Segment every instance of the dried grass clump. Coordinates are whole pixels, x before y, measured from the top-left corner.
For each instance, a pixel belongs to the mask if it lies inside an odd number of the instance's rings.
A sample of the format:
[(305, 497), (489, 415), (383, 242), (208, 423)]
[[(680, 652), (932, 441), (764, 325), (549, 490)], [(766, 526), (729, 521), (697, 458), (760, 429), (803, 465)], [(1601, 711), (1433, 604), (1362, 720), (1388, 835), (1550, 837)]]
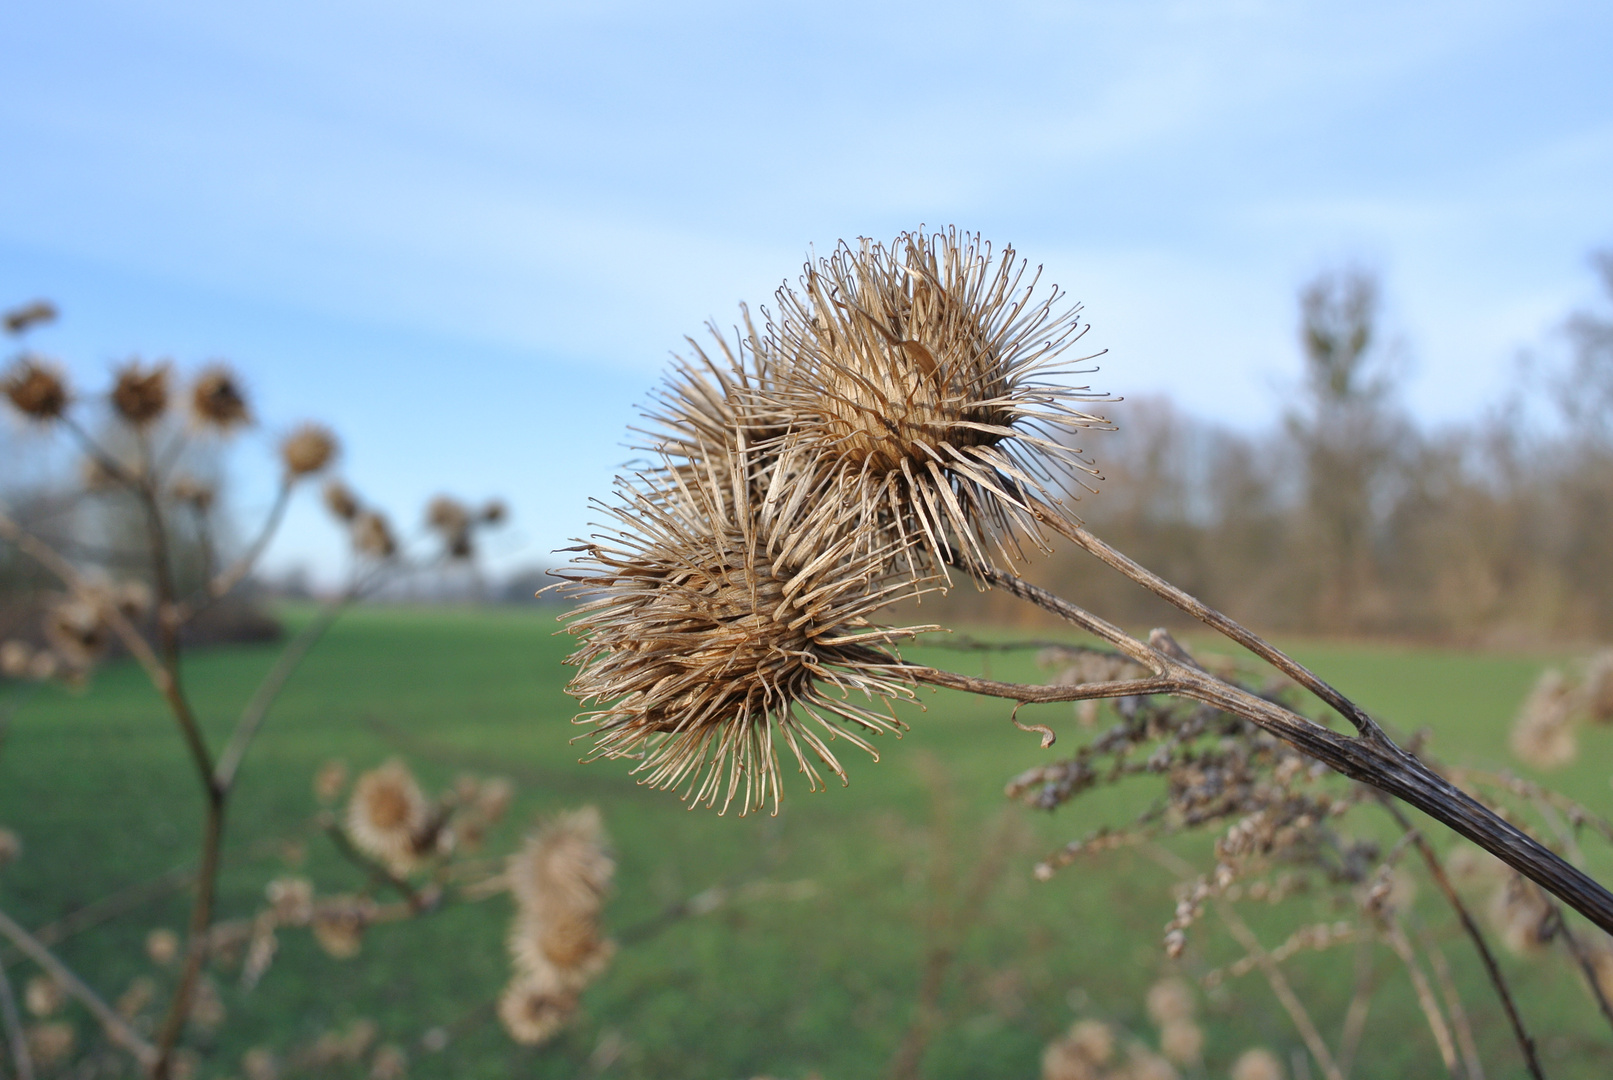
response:
[(877, 757), (863, 735), (901, 730), (901, 721), (850, 700), (911, 697), (911, 684), (886, 649), (923, 628), (887, 629), (872, 625), (867, 616), (906, 588), (904, 583), (879, 584), (887, 566), (883, 552), (862, 553), (855, 507), (826, 507), (829, 518), (810, 531), (754, 505), (742, 462), (725, 471), (692, 471), (659, 498), (624, 480), (609, 532), (581, 546), (565, 590), (582, 602), (566, 617), (582, 644), (566, 661), (580, 669), (566, 689), (581, 702), (603, 705), (576, 718), (599, 734), (591, 759), (634, 758), (642, 784), (678, 789), (690, 803), (727, 808), (738, 799), (741, 814), (779, 800), (779, 750), (786, 748), (815, 788), (823, 783), (812, 757), (845, 781), (845, 772), (824, 738), (843, 737)]
[(281, 458), (287, 472), (292, 478), (301, 478), (321, 471), (335, 458), (338, 448), (335, 436), (329, 429), (321, 425), (310, 423), (300, 427), (284, 440), (281, 446)]
[(1537, 768), (1546, 769), (1560, 767), (1569, 763), (1577, 756), (1577, 741), (1573, 723), (1576, 703), (1574, 689), (1558, 670), (1548, 670), (1543, 672), (1519, 713), (1510, 736), (1510, 748), (1519, 759)]
[(49, 421), (57, 419), (64, 413), (70, 401), (70, 397), (65, 379), (55, 367), (35, 358), (24, 357), (16, 362), (0, 384), (13, 406), (25, 416), (38, 421)]
[(250, 414), (238, 377), (226, 365), (216, 364), (205, 369), (197, 378), (192, 386), (191, 405), (194, 418), (203, 425), (215, 428), (221, 432), (227, 432), (250, 423)]
[(169, 399), (168, 381), (170, 370), (168, 363), (160, 363), (147, 367), (137, 360), (132, 360), (117, 371), (111, 399), (115, 413), (123, 420), (134, 427), (142, 428), (158, 418), (166, 411)]
[(1075, 306), (1056, 287), (1038, 300), (1037, 278), (1009, 247), (998, 258), (978, 236), (949, 231), (903, 233), (889, 246), (865, 240), (806, 266), (799, 294), (786, 287), (778, 293), (780, 312), (769, 345), (775, 356), (776, 377), (761, 392), (762, 410), (788, 431), (785, 440), (815, 459), (826, 498), (878, 509), (887, 528), (901, 535), (914, 532), (931, 558), (985, 565), (992, 547), (1009, 560), (1021, 557), (1021, 536), (1040, 544), (1044, 514), (1074, 519), (1063, 502), (1095, 469), (1068, 440), (1081, 428), (1109, 426), (1105, 420), (1072, 406), (1106, 397), (1054, 380), (1077, 372), (1060, 359), (1086, 332)]
[(346, 817), (346, 833), (356, 848), (381, 862), (396, 873), (406, 873), (414, 868), (420, 852), (420, 844), (428, 825), (429, 806), (414, 776), (402, 761), (394, 759), (359, 776), (349, 801)]

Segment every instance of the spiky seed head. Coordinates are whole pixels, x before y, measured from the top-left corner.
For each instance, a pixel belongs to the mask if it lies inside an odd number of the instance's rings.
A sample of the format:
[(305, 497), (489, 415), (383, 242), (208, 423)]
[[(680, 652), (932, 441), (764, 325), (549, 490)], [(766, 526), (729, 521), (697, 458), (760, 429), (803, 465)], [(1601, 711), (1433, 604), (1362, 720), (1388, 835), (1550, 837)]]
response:
[(338, 445), (335, 435), (325, 426), (314, 423), (308, 423), (299, 427), (283, 441), (281, 448), (282, 461), (288, 474), (297, 479), (322, 471), (337, 455)]
[(18, 639), (11, 639), (0, 644), (0, 676), (17, 679), (27, 678), (35, 650), (28, 642)]
[(440, 495), (433, 498), (427, 506), (426, 519), (428, 526), (434, 530), (445, 534), (463, 530), (469, 527), (471, 520), (471, 513), (463, 503), (447, 495)]
[(377, 1049), (372, 1059), (368, 1076), (370, 1080), (405, 1080), (408, 1073), (408, 1055), (402, 1048), (393, 1044), (386, 1044)]
[(222, 364), (214, 364), (203, 370), (193, 383), (191, 401), (193, 416), (200, 423), (225, 433), (249, 423), (250, 417), (245, 396), (238, 378), (230, 368)]
[(1191, 990), (1184, 981), (1178, 978), (1168, 978), (1158, 981), (1148, 990), (1145, 1001), (1148, 1014), (1155, 1024), (1162, 1027), (1171, 1023), (1190, 1020), (1196, 1011), (1196, 1004)]
[(29, 1013), (36, 1017), (45, 1018), (56, 1012), (64, 1004), (65, 996), (62, 986), (53, 977), (41, 974), (30, 977), (24, 989), (24, 1002)]
[(115, 411), (120, 418), (134, 427), (144, 427), (162, 415), (168, 407), (170, 366), (164, 362), (148, 366), (137, 360), (131, 360), (117, 371), (111, 399)]
[(70, 395), (64, 378), (56, 367), (36, 358), (24, 357), (16, 362), (0, 383), (13, 406), (24, 415), (36, 421), (48, 422), (59, 418), (65, 411), (70, 401)]
[(507, 985), (498, 1002), (497, 1012), (502, 1025), (513, 1040), (524, 1045), (539, 1045), (549, 1040), (567, 1025), (576, 1013), (577, 996), (554, 980), (520, 973)]
[(66, 1020), (32, 1024), (27, 1028), (25, 1036), (29, 1053), (35, 1066), (53, 1070), (58, 1066), (64, 1064), (71, 1055), (76, 1041), (76, 1033), (72, 1024)]
[(1602, 724), (1613, 724), (1613, 649), (1604, 649), (1595, 654), (1587, 664), (1582, 685), (1582, 695), (1586, 712), (1592, 721)]
[(217, 493), (214, 486), (192, 476), (183, 475), (176, 478), (169, 486), (169, 496), (178, 502), (189, 506), (198, 512), (205, 513), (214, 505)]
[(1256, 1047), (1245, 1051), (1235, 1061), (1231, 1069), (1231, 1080), (1284, 1080), (1284, 1070), (1277, 1056), (1264, 1047)]
[(359, 897), (339, 896), (324, 900), (315, 906), (309, 925), (316, 942), (325, 953), (335, 959), (349, 959), (360, 953), (364, 931), (374, 916), (372, 903)]
[(1510, 747), (1519, 759), (1539, 769), (1550, 769), (1569, 764), (1577, 754), (1577, 739), (1573, 724), (1576, 703), (1574, 689), (1559, 671), (1553, 669), (1543, 672), (1522, 707), (1510, 734)]
[(610, 530), (579, 546), (564, 591), (583, 601), (566, 616), (581, 645), (566, 661), (579, 669), (567, 692), (601, 706), (576, 718), (598, 734), (590, 759), (634, 758), (641, 784), (678, 789), (691, 804), (727, 808), (738, 798), (741, 813), (779, 802), (779, 750), (788, 749), (815, 789), (823, 781), (812, 758), (845, 781), (845, 772), (825, 741), (843, 737), (874, 755), (862, 733), (896, 732), (904, 725), (892, 715), (858, 703), (912, 696), (912, 682), (888, 647), (927, 628), (886, 629), (872, 625), (868, 616), (911, 586), (884, 582), (889, 553), (862, 551), (855, 507), (829, 507), (807, 528), (754, 504), (744, 455), (735, 455), (725, 467), (660, 473), (670, 490), (622, 480)]
[(543, 919), (523, 910), (519, 912), (511, 927), (508, 943), (513, 965), (517, 972), (550, 976), (565, 988), (579, 992), (600, 975), (608, 966), (615, 953), (615, 944), (604, 937), (595, 916), (559, 910)]
[(310, 880), (303, 877), (282, 877), (270, 881), (265, 890), (267, 899), (275, 919), (280, 925), (293, 927), (307, 925), (313, 916), (314, 889)]
[(1204, 1034), (1201, 1028), (1190, 1019), (1171, 1021), (1163, 1026), (1160, 1035), (1160, 1050), (1165, 1057), (1177, 1065), (1192, 1066), (1201, 1060), (1204, 1042)]
[(350, 533), (354, 547), (360, 553), (371, 558), (384, 561), (395, 557), (399, 548), (387, 518), (378, 511), (361, 510), (352, 521)]
[(3, 317), (4, 326), (7, 332), (13, 335), (22, 334), (36, 325), (40, 325), (54, 321), (58, 316), (58, 311), (54, 304), (45, 300), (37, 300), (6, 311)]
[(355, 847), (401, 873), (411, 871), (417, 859), (417, 840), (425, 830), (429, 813), (428, 804), (414, 776), (401, 760), (394, 759), (359, 776), (348, 804), (346, 830)]
[(338, 759), (330, 759), (323, 763), (316, 772), (313, 783), (313, 788), (316, 798), (323, 803), (333, 803), (340, 795), (347, 782), (348, 770), (345, 761)]
[(601, 909), (616, 870), (599, 810), (589, 806), (557, 815), (527, 837), (521, 848), (507, 860), (507, 875), (518, 906), (527, 914), (538, 916), (561, 910), (593, 916)]
[(325, 483), (322, 489), (322, 502), (329, 513), (339, 521), (351, 523), (361, 510), (361, 505), (357, 496), (345, 483), (333, 477)]
[(180, 947), (180, 940), (178, 934), (168, 928), (157, 928), (148, 933), (145, 945), (148, 958), (156, 965), (166, 967), (177, 958)]
[(1045, 547), (1041, 522), (1050, 515), (1075, 520), (1065, 500), (1096, 471), (1070, 440), (1082, 429), (1110, 425), (1075, 406), (1108, 397), (1067, 383), (1096, 352), (1072, 359), (1065, 355), (1087, 332), (1079, 311), (1056, 287), (1039, 297), (1036, 278), (1009, 247), (998, 257), (976, 236), (949, 232), (901, 234), (889, 247), (865, 240), (855, 248), (843, 243), (830, 257), (806, 266), (799, 293), (786, 286), (777, 293), (780, 310), (769, 332), (776, 366), (774, 383), (761, 394), (767, 411), (787, 429), (786, 442), (801, 445), (819, 465), (827, 501), (851, 500), (882, 512), (889, 530), (915, 534), (929, 560), (984, 564), (992, 548), (1008, 559), (1021, 557), (1021, 536)]

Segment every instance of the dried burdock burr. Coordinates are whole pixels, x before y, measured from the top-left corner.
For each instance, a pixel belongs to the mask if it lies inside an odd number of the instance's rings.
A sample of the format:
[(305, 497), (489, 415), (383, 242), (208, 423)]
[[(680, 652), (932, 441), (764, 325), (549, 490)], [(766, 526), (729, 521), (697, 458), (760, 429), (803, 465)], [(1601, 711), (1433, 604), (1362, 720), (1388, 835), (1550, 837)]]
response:
[(58, 315), (58, 310), (50, 301), (39, 300), (7, 310), (1, 320), (8, 333), (15, 335), (21, 334), (37, 325), (41, 325), (54, 321)]
[(299, 478), (314, 474), (325, 468), (336, 456), (338, 445), (334, 435), (326, 426), (311, 423), (300, 426), (281, 445), (281, 458), (289, 476)]
[(1076, 406), (1108, 397), (1062, 381), (1093, 355), (1066, 357), (1087, 331), (1079, 310), (1056, 287), (1038, 297), (1037, 278), (1009, 247), (997, 256), (976, 236), (951, 232), (901, 234), (889, 247), (865, 240), (806, 267), (799, 291), (780, 289), (777, 322), (770, 326), (771, 376), (756, 408), (787, 431), (783, 442), (802, 449), (816, 464), (824, 502), (850, 501), (879, 511), (888, 530), (914, 535), (932, 565), (953, 561), (984, 566), (993, 549), (1007, 559), (1020, 558), (1022, 537), (1042, 545), (1042, 518), (1049, 513), (1075, 520), (1065, 502), (1095, 469), (1070, 440), (1080, 429), (1109, 424)]
[(396, 556), (398, 549), (396, 540), (388, 520), (378, 511), (361, 510), (351, 523), (351, 536), (355, 549), (365, 556), (379, 560), (387, 560)]
[(111, 399), (115, 413), (124, 421), (135, 427), (144, 427), (164, 414), (169, 404), (169, 365), (163, 362), (148, 366), (137, 360), (131, 360), (117, 371)]
[(359, 776), (348, 804), (345, 822), (346, 832), (356, 848), (382, 862), (395, 872), (405, 873), (412, 869), (417, 859), (416, 842), (425, 829), (430, 809), (416, 779), (401, 761), (392, 760)]
[(229, 367), (216, 363), (203, 370), (192, 385), (191, 406), (195, 420), (225, 433), (250, 422), (246, 400), (238, 378)]
[(71, 400), (64, 377), (55, 366), (37, 358), (25, 357), (15, 363), (0, 384), (13, 406), (24, 415), (36, 421), (51, 421), (61, 417)]
[(636, 759), (641, 784), (678, 789), (692, 803), (727, 808), (737, 800), (742, 813), (779, 800), (779, 752), (788, 751), (814, 788), (823, 782), (814, 760), (845, 781), (845, 772), (826, 741), (842, 736), (877, 757), (864, 735), (899, 731), (903, 725), (888, 711), (891, 699), (911, 696), (912, 681), (888, 647), (927, 628), (888, 629), (873, 625), (868, 616), (912, 587), (907, 581), (881, 582), (891, 553), (867, 549), (855, 506), (830, 510), (810, 533), (792, 521), (771, 517), (753, 501), (744, 461), (735, 456), (724, 468), (659, 474), (672, 485), (660, 490), (622, 480), (610, 530), (578, 548), (564, 591), (581, 603), (567, 616), (582, 645), (567, 660), (579, 669), (567, 692), (599, 707), (576, 718), (598, 732), (592, 758)]
[(361, 505), (355, 493), (341, 480), (333, 478), (325, 483), (322, 490), (322, 501), (327, 510), (340, 521), (352, 523), (361, 511)]

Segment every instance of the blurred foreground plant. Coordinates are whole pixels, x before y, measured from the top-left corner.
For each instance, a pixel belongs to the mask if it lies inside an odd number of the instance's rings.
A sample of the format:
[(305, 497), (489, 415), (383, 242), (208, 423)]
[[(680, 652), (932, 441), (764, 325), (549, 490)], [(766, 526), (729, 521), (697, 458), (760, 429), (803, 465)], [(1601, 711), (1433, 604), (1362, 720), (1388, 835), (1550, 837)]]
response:
[[(0, 643), (0, 674), (10, 679), (83, 683), (101, 659), (118, 649), (136, 659), (171, 713), (204, 795), (205, 809), (195, 872), (184, 877), (196, 890), (185, 935), (156, 930), (147, 943), (154, 963), (178, 965), (165, 1003), (150, 1025), (139, 1019), (157, 1004), (155, 983), (133, 988), (114, 1008), (64, 965), (39, 938), (0, 911), (0, 934), (41, 969), (44, 986), (77, 999), (94, 1015), (108, 1037), (159, 1079), (187, 1069), (181, 1045), (188, 1024), (215, 1028), (223, 1013), (207, 968), (232, 956), (243, 963), (242, 985), (254, 984), (273, 960), (276, 927), (306, 925), (332, 955), (355, 952), (365, 925), (435, 909), (451, 865), (455, 836), (478, 836), (509, 800), (509, 790), (494, 783), (429, 802), (400, 763), (362, 776), (344, 827), (326, 823), (333, 842), (400, 896), (401, 906), (391, 909), (362, 894), (317, 898), (305, 880), (273, 882), (267, 908), (253, 919), (219, 921), (215, 907), (228, 808), (249, 751), (281, 690), (304, 657), (347, 606), (406, 574), (475, 556), (476, 535), (506, 517), (502, 502), (475, 511), (446, 496), (431, 503), (425, 524), (437, 550), (417, 554), (399, 539), (387, 517), (334, 478), (324, 483), (324, 503), (349, 534), (354, 557), (346, 582), (285, 647), (220, 746), (209, 742), (185, 682), (182, 656), (198, 623), (245, 584), (281, 523), (294, 492), (330, 470), (340, 450), (334, 433), (315, 423), (293, 429), (278, 443), (280, 482), (263, 524), (228, 560), (218, 536), (218, 486), (205, 469), (220, 444), (254, 421), (239, 377), (217, 363), (182, 383), (170, 363), (132, 360), (118, 369), (105, 395), (84, 395), (71, 387), (59, 366), (23, 349), (0, 377), (0, 391), (42, 440), (55, 435), (83, 457), (83, 487), (33, 508), (42, 528), (0, 505), (0, 539), (38, 566), (52, 583), (40, 594), (38, 628)], [(518, 937), (540, 943), (522, 951), (525, 977), (560, 984), (557, 994), (573, 993), (587, 979), (573, 973), (580, 954), (555, 960), (554, 935), (590, 940), (589, 973), (596, 973), (610, 953), (593, 928), (610, 869), (598, 820), (582, 815), (572, 848), (595, 846), (590, 902), (551, 906), (519, 923)], [(72, 1026), (44, 1019), (24, 1034), (9, 980), (0, 968), (0, 1020), (18, 1077), (33, 1076), (32, 1055), (57, 1068), (72, 1052)], [(55, 317), (54, 307), (39, 302), (7, 314), (5, 328), (16, 336)], [(38, 981), (29, 983), (29, 1009), (43, 1019), (56, 1010)], [(535, 871), (543, 896), (571, 884), (566, 871)], [(0, 829), (0, 864), (20, 853), (16, 834)], [(135, 543), (112, 527), (126, 520), (138, 525)], [(434, 880), (416, 885), (409, 877), (423, 872)]]

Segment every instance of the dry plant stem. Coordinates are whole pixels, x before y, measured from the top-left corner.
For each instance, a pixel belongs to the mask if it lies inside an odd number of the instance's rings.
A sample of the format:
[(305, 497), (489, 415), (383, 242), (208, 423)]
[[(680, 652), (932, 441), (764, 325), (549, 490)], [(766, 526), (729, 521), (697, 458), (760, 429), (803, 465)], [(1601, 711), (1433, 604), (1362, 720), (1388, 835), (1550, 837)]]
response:
[[(1357, 706), (1339, 710), (1363, 718), (1356, 737), (1336, 732), (1179, 661), (1135, 639), (1101, 619), (1043, 589), (1001, 571), (987, 569), (980, 572), (981, 581), (1041, 607), (1101, 637), (1157, 673), (1171, 688), (1160, 691), (1192, 699), (1244, 718), (1339, 773), (1406, 802), (1463, 835), (1574, 908), (1604, 930), (1613, 934), (1613, 894), (1566, 860), (1498, 815), (1396, 745)], [(1025, 697), (1016, 692), (996, 694), (1024, 701), (1073, 699)], [(1349, 703), (1325, 684), (1319, 684), (1342, 702)]]
[(1357, 952), (1356, 969), (1356, 986), (1345, 1015), (1339, 1042), (1338, 1063), (1341, 1072), (1347, 1077), (1351, 1071), (1370, 1010), (1376, 981), (1373, 965), (1373, 949), (1371, 943), (1363, 940)]
[(20, 1018), (12, 985), (2, 965), (0, 965), (0, 1026), (3, 1026), (6, 1041), (11, 1050), (12, 1061), (17, 1075), (17, 1080), (33, 1080), (33, 1068)]
[(1603, 991), (1593, 959), (1584, 945), (1571, 930), (1558, 906), (1552, 905), (1552, 914), (1556, 932), (1560, 934), (1581, 970), (1591, 994), (1604, 1017), (1613, 1026), (1613, 1005)]
[(1417, 1001), (1433, 1036), (1447, 1071), (1453, 1077), (1460, 1076), (1455, 1043), (1432, 988), (1417, 959), (1414, 949), (1397, 920), (1390, 920), (1384, 929), (1384, 937), (1406, 968), (1414, 989)]
[(1469, 1019), (1456, 987), (1450, 966), (1442, 951), (1425, 928), (1419, 928), (1419, 936), (1424, 954), (1428, 957), (1430, 966), (1444, 1002), (1466, 1071), (1471, 1080), (1484, 1080), (1484, 1072)]
[(176, 616), (181, 623), (189, 619), (213, 602), (225, 596), (245, 579), (257, 562), (281, 524), (294, 488), (294, 479), (287, 475), (281, 481), (274, 501), (263, 525), (256, 536), (239, 558), (222, 572), (211, 578), (200, 596), (193, 597), (180, 606)]
[(144, 1066), (154, 1066), (158, 1057), (156, 1049), (142, 1038), (110, 1007), (52, 953), (5, 913), (0, 910), (0, 933), (9, 938), (21, 952), (56, 980), (66, 992), (75, 998), (91, 1012), (102, 1026), (111, 1041), (129, 1051)]
[(420, 913), (433, 906), (433, 902), (417, 890), (406, 880), (393, 873), (383, 865), (360, 852), (354, 847), (339, 824), (332, 820), (325, 825), (324, 830), (340, 854), (370, 875), (373, 880), (384, 882), (402, 897), (410, 910), (415, 913)]
[(1499, 965), (1480, 928), (1452, 883), (1432, 846), (1392, 801), (1380, 797), (1381, 803), (1416, 848), (1436, 886), (1450, 905), (1479, 956), (1508, 1018), (1530, 1074), (1536, 1080), (1544, 1080), (1544, 1074), (1536, 1052), (1535, 1041), (1526, 1028)]

